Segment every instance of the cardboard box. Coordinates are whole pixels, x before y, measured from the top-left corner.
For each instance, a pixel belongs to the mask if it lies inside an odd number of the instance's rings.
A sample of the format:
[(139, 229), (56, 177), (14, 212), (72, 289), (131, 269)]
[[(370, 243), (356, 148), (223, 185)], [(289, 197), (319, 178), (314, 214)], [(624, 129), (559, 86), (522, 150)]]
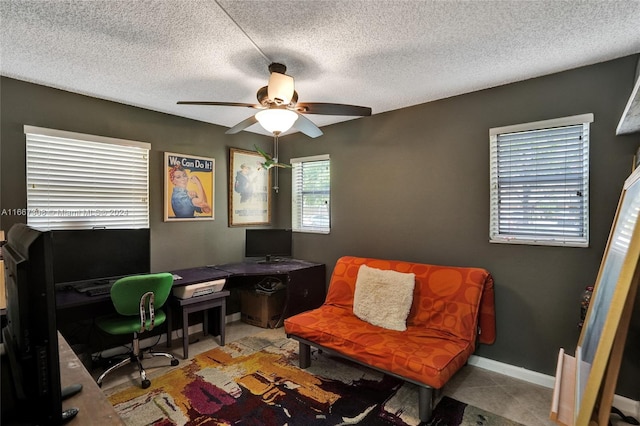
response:
[(241, 318), (243, 322), (263, 328), (276, 328), (282, 326), (281, 318), (283, 313), (285, 298), (285, 290), (283, 289), (277, 291), (270, 294), (262, 294), (252, 289), (250, 290), (240, 290), (241, 312)]

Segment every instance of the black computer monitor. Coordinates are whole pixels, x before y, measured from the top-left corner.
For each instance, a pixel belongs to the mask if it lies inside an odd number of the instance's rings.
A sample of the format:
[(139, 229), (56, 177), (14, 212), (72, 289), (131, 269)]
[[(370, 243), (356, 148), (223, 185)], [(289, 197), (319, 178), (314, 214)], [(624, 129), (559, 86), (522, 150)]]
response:
[(246, 229), (245, 253), (245, 257), (250, 258), (262, 258), (261, 262), (277, 262), (283, 257), (292, 257), (292, 229)]
[(54, 265), (53, 271), (55, 284), (115, 278), (131, 275), (148, 273), (150, 269), (150, 229), (95, 229), (73, 230), (51, 230), (53, 247)]
[[(58, 340), (56, 321), (56, 305), (52, 263), (52, 248), (51, 233), (38, 231), (23, 224), (16, 224), (7, 233), (7, 242), (2, 248), (5, 267), (5, 277), (7, 306), (6, 310), (7, 324), (2, 331), (3, 340), (10, 366), (12, 405), (2, 404), (3, 423), (12, 424), (44, 424), (59, 425), (77, 412), (74, 408), (63, 413)], [(3, 394), (3, 400), (8, 397)]]

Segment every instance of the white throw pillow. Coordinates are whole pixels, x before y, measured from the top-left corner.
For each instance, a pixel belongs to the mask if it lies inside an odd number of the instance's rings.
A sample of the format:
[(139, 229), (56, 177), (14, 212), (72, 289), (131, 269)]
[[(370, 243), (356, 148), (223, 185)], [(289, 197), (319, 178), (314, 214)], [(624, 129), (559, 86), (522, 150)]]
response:
[(355, 315), (361, 319), (374, 325), (388, 329), (402, 331), (406, 330), (406, 321), (411, 308), (415, 283), (415, 273), (403, 273), (391, 270), (382, 270), (361, 265), (358, 272), (355, 288), (353, 311)]

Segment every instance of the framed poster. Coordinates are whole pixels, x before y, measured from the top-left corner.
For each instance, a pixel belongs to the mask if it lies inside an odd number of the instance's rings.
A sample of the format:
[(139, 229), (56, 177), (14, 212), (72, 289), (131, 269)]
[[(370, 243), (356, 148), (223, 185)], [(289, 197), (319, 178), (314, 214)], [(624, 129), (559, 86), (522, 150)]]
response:
[(214, 175), (215, 159), (190, 155), (165, 152), (164, 159), (164, 221), (214, 220)]
[(257, 152), (231, 148), (230, 152), (229, 199), (229, 226), (241, 226), (270, 224), (271, 218), (271, 209), (270, 174), (262, 165), (264, 158)]

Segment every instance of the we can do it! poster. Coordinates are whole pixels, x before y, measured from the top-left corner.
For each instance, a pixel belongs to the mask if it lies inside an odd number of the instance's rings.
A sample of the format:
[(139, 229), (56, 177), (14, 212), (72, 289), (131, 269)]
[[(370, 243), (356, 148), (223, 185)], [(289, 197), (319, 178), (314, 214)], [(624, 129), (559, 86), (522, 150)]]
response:
[(190, 155), (165, 152), (164, 160), (165, 184), (164, 221), (209, 220), (214, 220), (214, 180), (215, 160), (211, 158), (201, 157)]

